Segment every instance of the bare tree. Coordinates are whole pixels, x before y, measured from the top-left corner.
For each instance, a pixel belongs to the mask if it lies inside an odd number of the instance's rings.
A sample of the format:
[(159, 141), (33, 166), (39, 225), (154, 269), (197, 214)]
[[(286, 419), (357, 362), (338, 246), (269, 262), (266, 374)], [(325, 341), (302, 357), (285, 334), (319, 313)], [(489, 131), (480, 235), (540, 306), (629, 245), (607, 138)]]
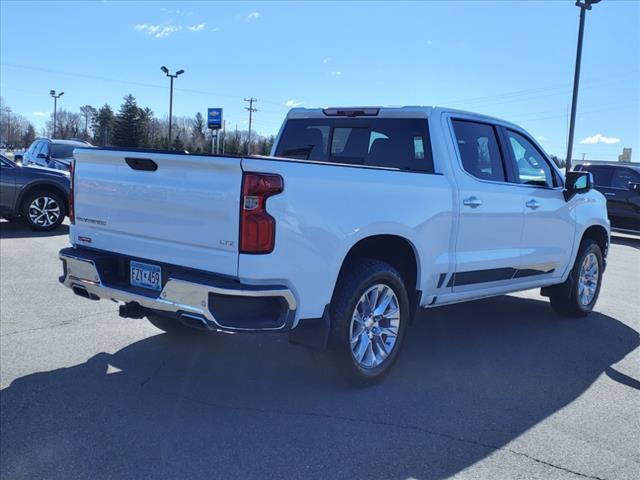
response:
[(84, 120), (84, 136), (85, 140), (90, 138), (89, 131), (89, 126), (93, 117), (97, 112), (95, 108), (90, 105), (85, 105), (80, 107), (80, 111), (82, 116)]

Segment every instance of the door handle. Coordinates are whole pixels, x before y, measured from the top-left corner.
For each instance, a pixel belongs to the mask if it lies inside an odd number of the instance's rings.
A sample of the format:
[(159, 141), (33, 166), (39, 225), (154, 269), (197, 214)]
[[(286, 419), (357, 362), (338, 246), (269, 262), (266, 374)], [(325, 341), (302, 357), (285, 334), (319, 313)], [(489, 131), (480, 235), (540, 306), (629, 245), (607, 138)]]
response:
[(605, 194), (604, 192), (605, 196), (616, 196), (616, 194), (615, 193), (605, 192)]
[(482, 205), (483, 202), (475, 196), (471, 196), (471, 197), (466, 198), (463, 200), (463, 204), (472, 208), (476, 208)]
[(525, 203), (525, 205), (526, 207), (531, 209), (534, 210), (538, 209), (541, 205), (537, 200), (530, 200)]

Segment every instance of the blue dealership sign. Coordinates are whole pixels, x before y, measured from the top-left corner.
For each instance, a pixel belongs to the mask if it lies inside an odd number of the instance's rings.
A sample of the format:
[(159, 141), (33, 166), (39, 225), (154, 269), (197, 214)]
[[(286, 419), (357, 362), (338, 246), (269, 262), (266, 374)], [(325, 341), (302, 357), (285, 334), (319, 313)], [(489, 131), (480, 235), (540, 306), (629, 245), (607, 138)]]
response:
[(220, 129), (222, 126), (222, 108), (208, 108), (207, 123), (209, 129)]

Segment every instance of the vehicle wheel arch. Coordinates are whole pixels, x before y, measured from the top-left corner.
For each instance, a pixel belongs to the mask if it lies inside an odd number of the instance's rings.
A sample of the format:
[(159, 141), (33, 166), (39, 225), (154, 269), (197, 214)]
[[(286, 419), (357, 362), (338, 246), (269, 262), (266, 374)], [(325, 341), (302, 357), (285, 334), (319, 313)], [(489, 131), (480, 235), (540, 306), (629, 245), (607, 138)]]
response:
[(593, 224), (586, 228), (583, 233), (581, 237), (580, 242), (581, 243), (588, 238), (593, 239), (597, 243), (601, 250), (604, 258), (606, 258), (608, 252), (609, 244), (609, 234), (606, 228), (599, 224)]
[(336, 276), (332, 298), (333, 298), (345, 271), (355, 262), (361, 259), (373, 259), (383, 261), (394, 267), (402, 277), (410, 297), (410, 307), (412, 311), (411, 320), (420, 300), (421, 293), (419, 289), (420, 281), (419, 254), (415, 244), (405, 236), (394, 234), (374, 234), (360, 238), (348, 248), (343, 257)]
[(63, 200), (63, 204), (65, 211), (65, 217), (68, 213), (68, 193), (60, 186), (54, 183), (46, 182), (34, 182), (24, 187), (20, 193), (16, 202), (16, 211), (20, 212), (22, 211), (24, 199), (29, 197), (29, 195), (35, 192), (43, 192), (52, 191), (60, 195)]

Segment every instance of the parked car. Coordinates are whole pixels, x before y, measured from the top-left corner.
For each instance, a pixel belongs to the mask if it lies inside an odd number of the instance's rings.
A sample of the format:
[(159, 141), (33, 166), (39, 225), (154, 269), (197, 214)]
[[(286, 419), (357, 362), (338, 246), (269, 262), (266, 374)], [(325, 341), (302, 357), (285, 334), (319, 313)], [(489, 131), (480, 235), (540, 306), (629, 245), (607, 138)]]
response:
[(585, 163), (577, 166), (576, 170), (591, 172), (593, 176), (595, 188), (606, 196), (607, 202), (608, 215), (613, 228), (636, 232), (640, 232), (640, 165), (613, 163)]
[(22, 163), (26, 165), (33, 164), (49, 168), (68, 171), (69, 165), (73, 158), (73, 152), (75, 148), (84, 148), (92, 146), (87, 142), (76, 140), (62, 140), (54, 139), (40, 138), (35, 140), (22, 156)]
[(62, 223), (68, 210), (68, 200), (70, 184), (69, 173), (40, 167), (19, 165), (0, 154), (0, 215), (11, 221), (23, 219), (33, 230), (42, 231), (55, 229)]
[(343, 371), (357, 383), (368, 383), (381, 377), (393, 365), (417, 308), (429, 308), (539, 287), (559, 314), (578, 317), (589, 314), (597, 302), (609, 244), (609, 227), (604, 196), (592, 189), (588, 172), (570, 172), (566, 181), (533, 138), (517, 125), (486, 116), (437, 107), (294, 109), (288, 115), (270, 157), (183, 154), (164, 151), (109, 148), (75, 150), (70, 241), (73, 246), (62, 250), (63, 284), (84, 298), (120, 300), (122, 317), (146, 318), (168, 333), (192, 326), (204, 330), (289, 332), (292, 342), (320, 348), (331, 345), (343, 361)]

